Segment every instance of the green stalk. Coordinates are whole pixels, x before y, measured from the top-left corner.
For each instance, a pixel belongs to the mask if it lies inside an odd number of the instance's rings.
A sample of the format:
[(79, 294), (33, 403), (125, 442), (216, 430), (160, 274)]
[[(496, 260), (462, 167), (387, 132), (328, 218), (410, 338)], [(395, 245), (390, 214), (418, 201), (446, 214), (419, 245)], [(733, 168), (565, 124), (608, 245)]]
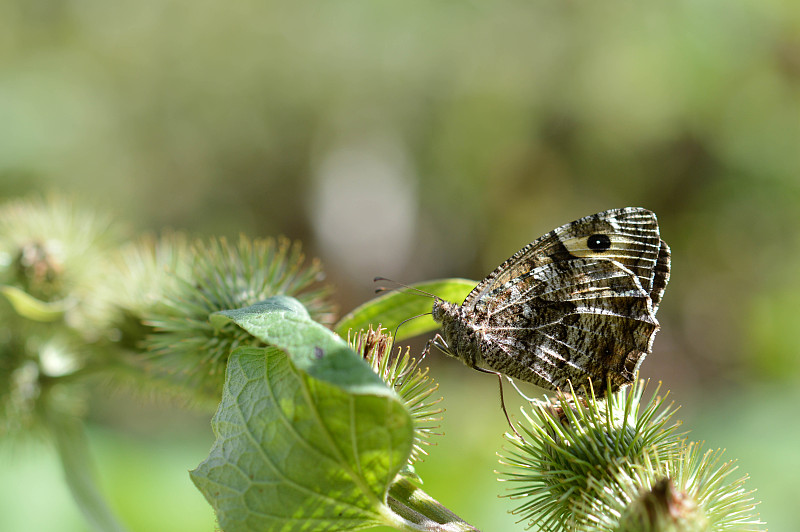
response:
[(430, 532), (480, 532), (477, 528), (464, 521), (455, 514), (415, 485), (407, 477), (399, 476), (389, 489), (388, 505), (396, 514), (413, 524), (412, 530), (418, 530)]
[(47, 418), (48, 426), (54, 437), (63, 468), (66, 482), (76, 503), (87, 521), (93, 529), (99, 532), (125, 532), (125, 527), (119, 523), (99, 491), (94, 475), (88, 442), (83, 423), (78, 418), (62, 415), (56, 416), (52, 415)]

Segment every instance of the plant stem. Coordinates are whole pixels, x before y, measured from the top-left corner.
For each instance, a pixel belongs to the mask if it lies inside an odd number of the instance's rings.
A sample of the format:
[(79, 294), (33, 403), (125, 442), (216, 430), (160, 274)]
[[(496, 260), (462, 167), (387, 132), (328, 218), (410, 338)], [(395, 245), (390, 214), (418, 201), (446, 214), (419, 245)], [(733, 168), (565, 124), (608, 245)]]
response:
[(410, 530), (420, 530), (430, 532), (481, 532), (477, 528), (466, 522), (423, 491), (404, 476), (398, 476), (389, 491), (388, 502), (389, 507), (399, 516), (408, 521), (411, 526)]
[(125, 528), (118, 522), (99, 491), (94, 478), (92, 464), (88, 446), (88, 440), (85, 433), (83, 424), (79, 419), (63, 415), (49, 415), (47, 421), (56, 443), (68, 487), (85, 518), (92, 528), (100, 532), (125, 532)]

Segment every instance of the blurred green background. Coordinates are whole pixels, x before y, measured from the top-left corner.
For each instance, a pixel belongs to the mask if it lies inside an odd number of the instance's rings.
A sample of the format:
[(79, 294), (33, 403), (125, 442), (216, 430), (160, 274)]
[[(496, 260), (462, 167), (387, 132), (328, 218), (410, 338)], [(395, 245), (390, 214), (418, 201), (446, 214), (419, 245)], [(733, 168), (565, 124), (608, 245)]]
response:
[[(631, 205), (654, 209), (673, 252), (673, 276), (659, 314), (662, 329), (641, 373), (670, 389), (692, 438), (726, 449), (757, 490), (761, 515), (773, 531), (797, 528), (800, 361), (800, 3), (790, 0), (677, 0), (666, 2), (501, 1), (492, 3), (443, 1), (231, 2), (148, 0), (126, 4), (93, 0), (5, 0), (0, 3), (0, 194), (6, 199), (45, 189), (65, 192), (128, 223), (132, 233), (174, 227), (202, 235), (284, 235), (303, 240), (309, 253), (322, 258), (343, 313), (373, 295), (372, 276), (382, 275), (406, 282), (452, 276), (480, 279), (514, 251), (555, 226), (601, 210)], [(113, 505), (132, 530), (214, 530), (214, 516), (185, 473), (202, 461), (212, 442), (208, 413), (186, 412), (163, 404), (134, 404), (122, 394), (95, 406), (91, 436), (101, 478)], [(496, 381), (436, 354), (428, 359), (445, 399), (444, 436), (419, 468), (428, 492), (484, 531), (513, 529), (493, 471), (505, 424), (496, 401)], [(64, 488), (54, 452), (45, 445), (10, 449), (0, 441), (0, 530), (87, 530)]]

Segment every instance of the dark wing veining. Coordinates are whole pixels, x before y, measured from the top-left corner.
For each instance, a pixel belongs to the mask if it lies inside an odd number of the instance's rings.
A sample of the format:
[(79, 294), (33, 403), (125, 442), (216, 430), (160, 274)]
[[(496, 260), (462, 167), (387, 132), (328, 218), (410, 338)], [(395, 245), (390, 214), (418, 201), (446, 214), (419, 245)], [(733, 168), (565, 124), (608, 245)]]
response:
[(656, 313), (670, 277), (671, 262), (670, 247), (662, 240), (654, 272), (654, 278), (652, 288), (650, 295), (652, 301), (653, 313)]
[[(555, 262), (547, 263), (518, 278), (507, 290), (488, 299), (474, 313), (474, 322), (481, 332), (484, 361), (492, 369), (546, 388), (565, 387), (568, 379), (577, 384), (590, 377), (597, 393), (604, 390), (609, 378), (614, 388), (631, 383), (635, 371), (651, 348), (658, 325), (651, 307), (649, 293), (642, 288), (638, 277), (617, 261), (583, 258), (561, 263)], [(508, 329), (514, 329), (514, 335), (506, 334)]]
[[(582, 257), (595, 257), (618, 262), (637, 276), (642, 288), (648, 294), (654, 291), (659, 301), (667, 280), (669, 272), (669, 248), (660, 240), (658, 224), (655, 214), (643, 208), (630, 207), (606, 211), (582, 218), (551, 231), (520, 250), (501, 265), (485, 279), (468, 295), (463, 304), (466, 310), (472, 310), (480, 301), (495, 297), (497, 293), (505, 290), (506, 285), (544, 265), (569, 261)], [(608, 236), (610, 243), (608, 249), (600, 251), (590, 248), (587, 242), (589, 237), (599, 234)]]

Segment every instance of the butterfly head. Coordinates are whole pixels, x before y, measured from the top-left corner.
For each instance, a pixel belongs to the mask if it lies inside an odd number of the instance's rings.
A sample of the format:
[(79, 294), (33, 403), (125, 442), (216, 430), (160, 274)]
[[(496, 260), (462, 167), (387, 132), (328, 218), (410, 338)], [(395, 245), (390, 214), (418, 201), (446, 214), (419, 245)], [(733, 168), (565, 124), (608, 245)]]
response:
[(432, 317), (436, 322), (444, 325), (448, 318), (452, 319), (460, 317), (460, 305), (449, 302), (436, 297), (433, 304), (432, 311)]

